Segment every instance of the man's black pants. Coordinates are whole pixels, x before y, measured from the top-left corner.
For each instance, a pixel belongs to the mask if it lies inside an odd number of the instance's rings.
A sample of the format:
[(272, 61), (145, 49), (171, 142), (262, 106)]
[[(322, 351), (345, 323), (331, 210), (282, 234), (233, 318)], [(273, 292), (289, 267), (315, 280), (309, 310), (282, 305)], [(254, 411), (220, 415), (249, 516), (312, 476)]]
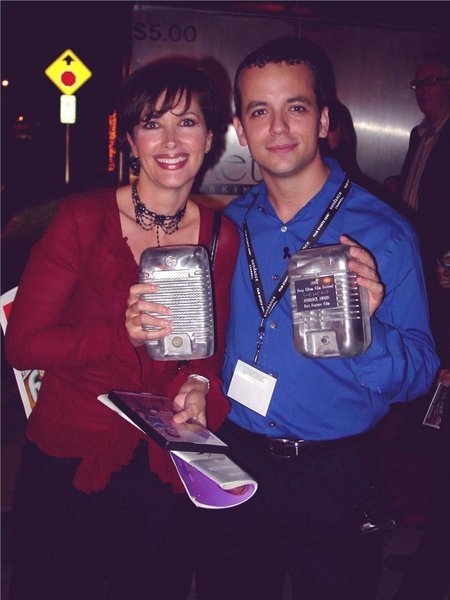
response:
[(256, 478), (260, 487), (251, 500), (235, 508), (202, 512), (202, 532), (206, 532), (203, 544), (204, 551), (197, 574), (197, 592), (200, 600), (238, 600), (242, 599), (275, 600), (280, 598), (287, 574), (291, 577), (294, 598), (300, 600), (374, 600), (381, 568), (382, 538), (379, 533), (362, 534), (360, 528), (366, 503), (374, 484), (372, 473), (372, 452), (370, 436), (359, 436), (347, 444), (301, 450), (298, 457), (288, 458), (274, 457), (261, 439), (227, 421), (218, 434), (230, 445), (232, 458)]

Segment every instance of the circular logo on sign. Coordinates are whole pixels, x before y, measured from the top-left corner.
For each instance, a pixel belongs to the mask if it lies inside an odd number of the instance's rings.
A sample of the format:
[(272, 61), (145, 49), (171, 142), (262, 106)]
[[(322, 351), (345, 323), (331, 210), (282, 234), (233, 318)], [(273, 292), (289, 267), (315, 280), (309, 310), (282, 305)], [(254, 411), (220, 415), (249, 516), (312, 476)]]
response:
[(172, 344), (175, 348), (179, 348), (182, 346), (183, 342), (182, 338), (178, 336), (175, 336), (172, 340)]

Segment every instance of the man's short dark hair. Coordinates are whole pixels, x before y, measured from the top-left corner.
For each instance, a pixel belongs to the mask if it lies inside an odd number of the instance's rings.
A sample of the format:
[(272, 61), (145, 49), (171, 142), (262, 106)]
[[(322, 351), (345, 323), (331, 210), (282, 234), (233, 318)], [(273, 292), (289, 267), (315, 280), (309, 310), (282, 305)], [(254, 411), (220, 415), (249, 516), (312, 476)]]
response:
[[(197, 100), (204, 116), (207, 129), (213, 133), (213, 150), (222, 144), (221, 140), (227, 129), (226, 115), (222, 109), (222, 101), (209, 75), (192, 61), (188, 59), (184, 60), (180, 59), (174, 60), (169, 59), (155, 62), (147, 65), (135, 71), (122, 85), (119, 93), (118, 104), (118, 117), (119, 143), (123, 150), (129, 149), (126, 133), (133, 135), (133, 129), (139, 122), (146, 122), (154, 118), (158, 118), (168, 111), (176, 108), (184, 95), (187, 103), (179, 108), (188, 110), (193, 97)], [(163, 98), (161, 106), (156, 109), (159, 98)]]
[(306, 39), (284, 37), (268, 42), (247, 56), (240, 64), (236, 72), (234, 83), (234, 93), (235, 113), (240, 119), (242, 115), (242, 100), (239, 87), (241, 74), (244, 69), (251, 68), (262, 68), (270, 63), (279, 63), (284, 62), (289, 65), (306, 64), (309, 68), (313, 76), (313, 85), (319, 111), (333, 99), (335, 91), (333, 68), (329, 59), (321, 47)]

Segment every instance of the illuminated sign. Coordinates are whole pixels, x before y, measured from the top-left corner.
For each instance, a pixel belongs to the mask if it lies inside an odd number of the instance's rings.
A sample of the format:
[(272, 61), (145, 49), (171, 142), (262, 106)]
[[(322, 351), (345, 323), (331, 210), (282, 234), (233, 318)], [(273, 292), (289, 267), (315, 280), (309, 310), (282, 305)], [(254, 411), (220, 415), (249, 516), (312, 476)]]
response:
[(117, 131), (117, 112), (115, 111), (108, 116), (108, 166), (107, 168), (108, 172), (114, 172), (116, 168), (116, 151)]
[(59, 89), (65, 95), (72, 95), (93, 75), (87, 67), (75, 54), (71, 49), (66, 49), (44, 72), (49, 78)]

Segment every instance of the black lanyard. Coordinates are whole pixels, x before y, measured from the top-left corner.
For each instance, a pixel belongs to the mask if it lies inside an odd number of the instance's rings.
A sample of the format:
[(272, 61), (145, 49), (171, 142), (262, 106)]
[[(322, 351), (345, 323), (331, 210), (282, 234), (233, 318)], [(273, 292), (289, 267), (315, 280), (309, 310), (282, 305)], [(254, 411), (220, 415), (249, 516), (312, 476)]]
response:
[[(251, 243), (251, 239), (246, 216), (243, 222), (243, 231), (250, 278), (255, 298), (257, 304), (262, 318), (258, 330), (258, 337), (255, 356), (253, 360), (253, 364), (257, 364), (265, 333), (265, 322), (283, 296), (287, 289), (289, 280), (287, 270), (280, 283), (267, 303), (266, 302), (255, 254)], [(350, 189), (351, 185), (350, 179), (346, 176), (341, 186), (317, 222), (312, 231), (303, 245), (300, 250), (304, 250), (310, 247), (317, 242), (337, 212)], [(254, 203), (249, 208), (247, 215)]]

